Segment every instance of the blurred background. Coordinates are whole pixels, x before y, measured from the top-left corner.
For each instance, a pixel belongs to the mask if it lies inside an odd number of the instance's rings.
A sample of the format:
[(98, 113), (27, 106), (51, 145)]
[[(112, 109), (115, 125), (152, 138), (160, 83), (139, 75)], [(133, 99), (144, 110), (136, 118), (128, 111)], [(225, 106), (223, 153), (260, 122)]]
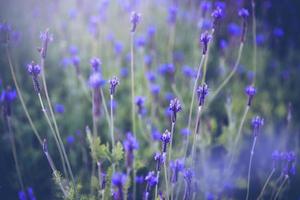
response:
[[(114, 106), (116, 117), (115, 122), (120, 141), (130, 129), (130, 88), (130, 13), (134, 10), (142, 13), (142, 20), (138, 27), (135, 40), (136, 64), (136, 95), (146, 96), (145, 115), (142, 122), (146, 127), (151, 119), (150, 133), (152, 138), (155, 131), (162, 132), (170, 124), (165, 114), (170, 99), (176, 95), (170, 85), (176, 85), (176, 89), (183, 99), (183, 113), (178, 116), (178, 132), (175, 145), (180, 149), (180, 141), (183, 136), (180, 131), (186, 127), (190, 96), (192, 92), (192, 84), (201, 55), (200, 34), (213, 26), (209, 15), (216, 6), (223, 8), (224, 16), (217, 27), (209, 58), (206, 81), (212, 93), (230, 71), (235, 61), (241, 34), (241, 20), (237, 14), (239, 9), (244, 7), (251, 11), (250, 1), (237, 0), (217, 1), (186, 0), (182, 1), (162, 0), (62, 0), (27, 1), (12, 0), (8, 1), (0, 0), (0, 23), (8, 22), (13, 28), (10, 45), (11, 54), (26, 104), (42, 138), (47, 138), (54, 161), (60, 159), (44, 119), (26, 67), (32, 61), (39, 62), (40, 33), (48, 28), (53, 35), (53, 41), (49, 45), (45, 68), (48, 87), (65, 146), (75, 173), (82, 182), (89, 181), (89, 163), (88, 149), (85, 139), (85, 126), (92, 126), (91, 105), (85, 95), (78, 77), (78, 72), (87, 80), (91, 71), (90, 58), (99, 57), (102, 63), (101, 71), (106, 81), (114, 75), (120, 77), (120, 86), (117, 91)], [(298, 159), (299, 155), (300, 89), (300, 64), (299, 60), (300, 42), (299, 13), (300, 1), (284, 0), (256, 0), (257, 35), (256, 42), (258, 47), (256, 83), (257, 93), (243, 132), (244, 136), (240, 149), (240, 165), (236, 166), (236, 179), (228, 191), (233, 199), (243, 199), (247, 165), (242, 166), (243, 162), (247, 164), (251, 141), (250, 121), (252, 116), (259, 114), (265, 118), (265, 126), (261, 132), (254, 159), (252, 187), (253, 198), (257, 196), (272, 167), (271, 155), (274, 150), (285, 151), (295, 151)], [(223, 162), (221, 158), (226, 149), (226, 139), (229, 128), (228, 107), (236, 127), (241, 117), (246, 100), (244, 89), (253, 80), (252, 54), (253, 50), (252, 21), (249, 17), (245, 48), (236, 74), (205, 112), (204, 123), (211, 138), (210, 144), (211, 158)], [(18, 156), (25, 186), (33, 188), (36, 198), (45, 200), (56, 199), (58, 189), (54, 186), (50, 168), (40, 146), (29, 125), (18, 98), (13, 104), (12, 118)], [(0, 199), (18, 199), (19, 188), (5, 121), (2, 116), (0, 126)], [(4, 44), (0, 46), (0, 92), (9, 85), (15, 88), (10, 73)], [(296, 174), (290, 178), (281, 199), (300, 199), (300, 184), (299, 167), (297, 166)], [(102, 111), (102, 117), (99, 123), (101, 139), (105, 141), (109, 140), (109, 130)], [(140, 153), (150, 160), (153, 153), (151, 145), (146, 145)], [(171, 12), (176, 9), (174, 43), (170, 46), (170, 37), (174, 26)], [(173, 78), (168, 77), (168, 64), (174, 64), (175, 74)], [(109, 106), (109, 87), (107, 83), (104, 87), (106, 100)], [(145, 160), (144, 165), (152, 162)]]

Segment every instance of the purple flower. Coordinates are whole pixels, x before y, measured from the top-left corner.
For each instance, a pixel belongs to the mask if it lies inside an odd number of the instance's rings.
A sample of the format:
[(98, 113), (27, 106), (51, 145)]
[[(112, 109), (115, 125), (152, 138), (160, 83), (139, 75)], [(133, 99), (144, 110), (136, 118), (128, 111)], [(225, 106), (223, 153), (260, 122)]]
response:
[(17, 98), (17, 94), (15, 90), (13, 90), (9, 87), (7, 87), (7, 89), (2, 91), (0, 98), (0, 103), (4, 104), (3, 105), (3, 108), (4, 116), (11, 116), (11, 105), (13, 101)]
[(183, 171), (184, 167), (184, 165), (183, 160), (179, 159), (178, 159), (174, 161), (172, 161), (170, 162), (170, 166), (172, 170), (172, 182), (175, 183), (177, 182), (178, 178), (179, 172)]
[(159, 94), (160, 90), (160, 86), (156, 84), (155, 85), (151, 85), (150, 88), (151, 93), (155, 96), (157, 96)]
[(201, 1), (200, 8), (202, 11), (204, 16), (206, 12), (211, 9), (212, 5), (212, 3), (208, 1)]
[(279, 38), (280, 37), (284, 36), (284, 32), (282, 28), (278, 27), (277, 27), (273, 29), (273, 35)]
[(94, 89), (101, 88), (99, 87), (104, 86), (105, 82), (104, 78), (103, 80), (102, 77), (102, 76), (100, 72), (95, 72), (91, 74), (89, 78), (89, 86)]
[(258, 134), (258, 130), (259, 132), (260, 127), (264, 125), (264, 119), (259, 116), (255, 116), (252, 120), (252, 126), (255, 138)]
[(27, 188), (28, 195), (30, 200), (36, 200), (33, 190), (30, 186), (29, 188)]
[(190, 78), (196, 78), (197, 74), (197, 73), (194, 69), (189, 66), (183, 66), (182, 68), (182, 72), (185, 77), (189, 79)]
[(222, 18), (223, 14), (222, 9), (219, 7), (218, 7), (212, 12), (211, 16), (213, 17), (213, 21), (214, 27), (217, 25), (218, 21)]
[(183, 136), (188, 137), (186, 136), (190, 135), (191, 132), (190, 131), (188, 128), (183, 128), (183, 130), (182, 128), (180, 132)]
[(31, 63), (27, 65), (27, 70), (29, 74), (36, 77), (40, 74), (41, 70), (41, 67), (37, 64), (36, 64), (32, 61)]
[(238, 15), (243, 18), (243, 24), (242, 29), (241, 42), (245, 42), (245, 38), (247, 25), (247, 19), (249, 15), (249, 11), (247, 9), (243, 8), (239, 10)]
[(145, 180), (150, 187), (151, 187), (155, 186), (158, 182), (158, 178), (156, 176), (154, 171), (150, 171), (145, 178)]
[(73, 57), (72, 55), (71, 61), (75, 68), (77, 76), (78, 75), (80, 74), (80, 67), (79, 69), (80, 65), (79, 67), (80, 63), (80, 57), (76, 55), (74, 55)]
[(135, 182), (139, 184), (142, 184), (144, 181), (144, 177), (142, 176), (136, 176)]
[(161, 167), (161, 165), (165, 162), (166, 158), (166, 153), (155, 153), (154, 158), (155, 161), (157, 161), (156, 170), (159, 171), (160, 171)]
[(131, 13), (131, 17), (130, 21), (132, 25), (131, 28), (131, 32), (135, 32), (136, 30), (137, 24), (140, 22), (141, 14), (134, 11), (132, 12)]
[(23, 191), (19, 191), (18, 196), (19, 196), (19, 200), (26, 200), (27, 198), (26, 197), (26, 193)]
[(152, 56), (148, 55), (147, 54), (144, 58), (144, 62), (147, 67), (150, 67), (151, 66), (153, 61)]
[(205, 97), (207, 96), (208, 92), (208, 88), (207, 84), (204, 83), (198, 87), (197, 91), (199, 106), (203, 106), (205, 101)]
[(206, 30), (205, 32), (201, 34), (200, 39), (201, 44), (202, 42), (203, 48), (203, 54), (204, 56), (207, 52), (208, 46), (209, 41), (213, 38), (212, 37)]
[(40, 38), (42, 42), (42, 46), (43, 47), (39, 48), (40, 55), (43, 56), (41, 57), (45, 59), (47, 53), (48, 45), (49, 43), (53, 41), (53, 35), (49, 33), (49, 29), (48, 28), (45, 32), (41, 32), (40, 34)]
[(149, 26), (147, 30), (147, 37), (151, 39), (153, 38), (156, 32), (156, 27), (154, 26)]
[(90, 62), (92, 67), (93, 71), (96, 72), (100, 71), (100, 69), (102, 65), (102, 63), (100, 59), (98, 58), (92, 58)]
[(168, 76), (171, 78), (175, 77), (174, 76), (175, 70), (175, 68), (173, 64), (163, 64), (158, 68), (158, 72), (163, 75)]
[(123, 44), (121, 42), (117, 41), (115, 41), (114, 44), (114, 51), (116, 55), (120, 55), (122, 53), (123, 49)]
[(119, 83), (119, 79), (115, 76), (113, 77), (109, 80), (110, 86), (110, 94), (113, 95), (114, 95), (116, 87)]
[(139, 145), (136, 139), (137, 138), (134, 138), (132, 134), (130, 133), (131, 132), (127, 133), (125, 141), (124, 140), (123, 144), (126, 154), (126, 164), (127, 168), (131, 168), (133, 163), (134, 158), (134, 154), (133, 151), (137, 149), (138, 149)]
[(162, 152), (165, 153), (167, 149), (167, 144), (170, 143), (171, 137), (171, 133), (167, 130), (166, 129), (164, 133), (163, 133), (161, 137), (162, 145)]
[(72, 145), (75, 141), (75, 137), (71, 135), (69, 135), (68, 137), (67, 135), (66, 142), (70, 145)]
[(126, 78), (127, 77), (129, 73), (128, 74), (128, 69), (126, 67), (122, 67), (120, 70), (120, 75), (122, 78)]
[(186, 188), (184, 196), (184, 200), (190, 199), (191, 191), (191, 187), (192, 187), (191, 183), (192, 183), (193, 172), (189, 169), (185, 169), (183, 172), (184, 179), (186, 182)]
[(227, 28), (228, 31), (230, 35), (235, 36), (240, 36), (242, 31), (240, 26), (239, 26), (235, 23), (230, 23)]
[(177, 112), (180, 112), (182, 109), (180, 101), (176, 98), (174, 98), (174, 99), (170, 101), (169, 110), (170, 110), (172, 115), (171, 116), (171, 120), (174, 124), (176, 121)]
[(78, 53), (79, 52), (77, 46), (73, 45), (72, 44), (69, 48), (69, 52), (71, 56), (76, 56)]
[(248, 101), (247, 105), (250, 106), (251, 106), (252, 101), (254, 96), (255, 96), (256, 92), (256, 90), (253, 86), (250, 86), (246, 87), (245, 91), (248, 96)]
[(116, 200), (122, 200), (124, 199), (123, 192), (123, 187), (126, 182), (127, 178), (125, 174), (118, 172), (116, 172), (112, 177), (112, 183), (117, 189), (113, 194), (113, 198)]
[(176, 22), (177, 15), (178, 9), (175, 5), (173, 5), (169, 7), (168, 14), (168, 23), (173, 24), (177, 23)]
[(137, 38), (136, 41), (136, 46), (139, 47), (144, 47), (146, 44), (146, 38), (143, 36), (141, 36)]
[(243, 18), (245, 19), (249, 17), (249, 11), (247, 9), (243, 8), (242, 8), (238, 11), (238, 15)]
[(144, 115), (146, 110), (145, 109), (144, 105), (145, 103), (145, 97), (139, 96), (135, 98), (135, 104), (137, 105), (138, 109), (138, 114), (140, 115)]
[(65, 108), (63, 104), (55, 104), (55, 112), (61, 114), (63, 114), (65, 112)]

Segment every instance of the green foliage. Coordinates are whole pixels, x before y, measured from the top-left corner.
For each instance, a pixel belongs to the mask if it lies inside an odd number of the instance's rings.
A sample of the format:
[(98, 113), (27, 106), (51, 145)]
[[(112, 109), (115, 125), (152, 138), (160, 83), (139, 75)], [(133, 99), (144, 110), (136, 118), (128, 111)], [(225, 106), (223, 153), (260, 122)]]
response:
[(113, 148), (112, 151), (112, 160), (115, 164), (116, 163), (122, 160), (124, 156), (124, 153), (123, 146), (119, 141), (115, 146), (114, 150)]
[(113, 170), (112, 167), (109, 167), (107, 171), (106, 180), (106, 185), (104, 193), (104, 198), (102, 199), (107, 200), (111, 199), (111, 182)]

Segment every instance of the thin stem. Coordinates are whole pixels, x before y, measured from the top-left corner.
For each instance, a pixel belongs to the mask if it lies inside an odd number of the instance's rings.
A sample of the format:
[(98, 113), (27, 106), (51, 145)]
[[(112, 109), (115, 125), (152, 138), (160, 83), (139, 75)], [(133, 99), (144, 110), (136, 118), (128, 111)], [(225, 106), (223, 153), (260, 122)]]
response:
[(249, 198), (250, 183), (251, 175), (252, 162), (254, 151), (254, 149), (256, 144), (257, 138), (257, 136), (255, 136), (253, 142), (250, 154), (250, 159), (248, 171), (248, 176), (247, 187), (247, 191), (246, 200), (250, 199)]
[(27, 118), (32, 129), (40, 144), (42, 147), (42, 143), (43, 144), (39, 134), (34, 124), (28, 111), (27, 107), (23, 98), (23, 96), (20, 88), (17, 81), (16, 74), (14, 68), (12, 64), (12, 62), (10, 54), (8, 44), (6, 47), (6, 52), (8, 61), (11, 74), (18, 94), (18, 99), (20, 99), (21, 104)]
[(238, 53), (238, 56), (233, 69), (232, 70), (226, 78), (219, 86), (215, 91), (211, 98), (210, 102), (214, 101), (213, 100), (219, 93), (223, 88), (230, 80), (237, 70), (237, 69), (239, 65), (243, 49), (244, 45), (243, 41), (242, 43), (241, 41)]
[(79, 74), (78, 77), (79, 81), (81, 86), (88, 101), (91, 102), (90, 94), (88, 89), (87, 88), (85, 84), (84, 78), (83, 78), (82, 74)]
[[(47, 152), (45, 152), (46, 157), (51, 168), (54, 176), (55, 176), (59, 181), (60, 179), (60, 177), (58, 177), (57, 172), (59, 171), (57, 171), (53, 161), (49, 153)], [(67, 193), (64, 188), (60, 180), (59, 182), (60, 189), (62, 190), (62, 191), (65, 197), (66, 199), (68, 195), (67, 194)]]
[[(194, 100), (197, 88), (197, 85), (200, 77), (201, 71), (202, 66), (206, 56), (204, 53), (201, 58), (200, 64), (199, 65), (197, 74), (196, 79), (194, 83), (193, 91), (190, 107), (189, 111), (188, 126), (188, 130), (190, 130), (191, 122), (192, 115), (193, 109)], [(186, 149), (187, 149), (189, 141), (188, 143), (187, 141)], [(187, 139), (188, 141), (188, 136)]]
[(253, 43), (253, 71), (254, 75), (253, 80), (253, 86), (255, 85), (256, 77), (257, 61), (257, 51), (256, 34), (256, 14), (255, 9), (256, 5), (255, 4), (255, 0), (252, 0), (251, 5), (252, 3), (252, 27)]
[[(201, 84), (204, 84), (206, 80), (207, 67), (208, 61), (210, 50), (212, 43), (213, 40), (211, 38), (211, 40), (208, 44), (207, 55), (205, 59), (203, 69), (203, 73), (202, 77)], [(215, 30), (213, 27), (211, 34), (212, 38), (213, 38)]]
[(286, 175), (282, 183), (278, 189), (278, 190), (274, 198), (274, 200), (276, 200), (278, 197), (284, 185), (288, 179), (288, 175)]
[(173, 199), (174, 193), (173, 195), (174, 191), (175, 185), (176, 184), (172, 183), (171, 192), (171, 200), (173, 200)]
[(175, 126), (175, 122), (172, 122), (171, 129), (171, 134), (170, 143), (169, 150), (168, 163), (170, 162), (172, 154), (173, 139), (174, 130)]
[(17, 175), (20, 186), (23, 192), (24, 190), (25, 192), (24, 187), (23, 180), (21, 174), (20, 166), (18, 160), (16, 147), (16, 143), (14, 135), (12, 129), (11, 117), (9, 116), (7, 116), (7, 121), (9, 136), (12, 147), (12, 151), (15, 164)]
[(160, 171), (157, 171), (157, 181), (158, 181), (155, 187), (155, 198), (154, 199), (156, 200), (157, 198), (158, 193), (158, 189), (159, 181)]
[(50, 112), (51, 117), (54, 124), (55, 132), (56, 130), (57, 137), (62, 149), (63, 155), (64, 155), (68, 170), (71, 177), (71, 178), (74, 188), (76, 194), (76, 186), (75, 181), (71, 167), (65, 150), (62, 140), (60, 136), (60, 133), (57, 124), (54, 114), (50, 99), (48, 93), (47, 85), (45, 75), (45, 59), (43, 58), (41, 58), (41, 61), (42, 81), (45, 93), (46, 98)]
[(202, 107), (203, 106), (199, 106), (198, 108), (196, 122), (194, 132), (193, 136), (194, 134), (194, 136), (192, 148), (191, 159), (195, 158), (194, 157), (195, 150), (195, 146), (197, 138), (197, 135), (199, 135), (199, 126), (200, 118)]
[(111, 122), (111, 132), (112, 148), (114, 149), (115, 144), (114, 133), (114, 123), (113, 108), (113, 96), (111, 93), (110, 98), (110, 106)]
[(235, 140), (231, 150), (231, 156), (230, 156), (231, 158), (229, 164), (228, 170), (230, 170), (234, 162), (235, 157), (235, 153), (237, 150), (237, 145), (240, 139), (242, 131), (243, 125), (244, 125), (247, 114), (249, 112), (250, 106), (247, 105), (245, 109), (239, 126), (237, 134), (235, 138)]
[[(135, 83), (134, 66), (134, 32), (131, 32), (131, 94), (132, 112), (131, 110), (132, 118), (132, 127), (134, 136), (136, 137), (136, 129), (135, 112), (135, 105), (134, 101), (135, 95)], [(137, 199), (136, 198), (135, 196), (136, 194), (136, 184), (134, 179), (133, 184), (133, 200)], [(135, 173), (136, 173), (135, 169), (135, 165), (133, 165), (133, 177), (135, 180)]]
[(262, 190), (259, 195), (257, 199), (258, 199), (258, 200), (262, 198), (265, 190), (274, 173), (275, 172), (275, 168), (273, 168), (266, 181), (262, 189)]
[(169, 57), (168, 59), (171, 64), (173, 61), (173, 52), (175, 40), (176, 28), (176, 23), (172, 25), (170, 30), (169, 45), (168, 51), (169, 53)]
[(164, 176), (165, 180), (166, 194), (166, 199), (169, 200), (169, 187), (168, 184), (169, 186), (168, 181), (168, 176), (167, 171), (166, 162), (164, 162)]
[(46, 119), (46, 121), (50, 129), (52, 134), (53, 134), (57, 147), (59, 151), (60, 157), (61, 159), (64, 172), (65, 175), (68, 180), (68, 175), (66, 167), (66, 165), (62, 151), (60, 144), (57, 137), (56, 133), (50, 120), (46, 110), (40, 93), (38, 93), (38, 96), (40, 104), (42, 108), (42, 111)]
[(104, 94), (102, 87), (100, 90), (102, 100), (105, 113), (108, 125), (111, 126), (109, 114), (107, 107), (107, 106)]
[(135, 95), (135, 81), (134, 64), (134, 32), (132, 32), (131, 35), (131, 89), (132, 111), (132, 127), (134, 135), (136, 134), (136, 129), (135, 112), (135, 105), (134, 101)]

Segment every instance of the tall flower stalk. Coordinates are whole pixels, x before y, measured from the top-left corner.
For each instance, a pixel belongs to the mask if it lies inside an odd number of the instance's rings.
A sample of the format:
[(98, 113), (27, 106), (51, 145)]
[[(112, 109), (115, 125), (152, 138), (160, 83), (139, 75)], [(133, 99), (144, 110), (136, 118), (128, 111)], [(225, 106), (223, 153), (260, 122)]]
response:
[(27, 65), (27, 70), (28, 72), (31, 76), (33, 81), (33, 85), (34, 89), (38, 96), (41, 107), (47, 123), (52, 133), (58, 149), (62, 163), (64, 173), (68, 180), (68, 175), (65, 161), (64, 154), (63, 156), (61, 145), (58, 139), (57, 133), (55, 131), (48, 114), (43, 102), (43, 100), (41, 94), (41, 89), (39, 81), (39, 76), (41, 72), (41, 67), (37, 64), (36, 64), (32, 61), (31, 63)]
[[(131, 70), (131, 98), (132, 114), (132, 129), (135, 136), (136, 136), (136, 126), (135, 107), (135, 81), (134, 58), (134, 38), (136, 29), (139, 22), (140, 22), (141, 14), (133, 11), (131, 14), (131, 20), (130, 18), (131, 26), (131, 30), (130, 28), (131, 36), (131, 43), (130, 52)], [(135, 180), (136, 174), (135, 169), (135, 165), (133, 162), (133, 199), (135, 200), (136, 190), (136, 184)]]
[(255, 0), (251, 0), (252, 10), (252, 33), (253, 39), (252, 37), (253, 41), (253, 72), (254, 76), (253, 79), (252, 84), (255, 85), (256, 79), (257, 63), (257, 46), (256, 37), (257, 39), (256, 34), (256, 11), (255, 13), (256, 5)]
[(248, 174), (247, 189), (246, 200), (250, 199), (249, 198), (250, 185), (251, 175), (252, 161), (254, 153), (254, 151), (257, 139), (259, 132), (259, 130), (264, 123), (264, 119), (258, 116), (257, 116), (252, 119), (252, 121), (253, 133), (254, 137), (251, 150), (250, 153), (250, 158), (248, 170)]
[(110, 125), (111, 129), (111, 137), (112, 147), (113, 149), (115, 145), (114, 128), (114, 119), (113, 110), (114, 98), (115, 90), (117, 86), (119, 83), (119, 81), (117, 77), (113, 77), (113, 78), (109, 80), (110, 86), (110, 114), (111, 118), (110, 122), (111, 121)]
[(71, 178), (74, 188), (74, 190), (76, 190), (76, 186), (75, 181), (71, 167), (70, 163), (65, 150), (60, 134), (57, 123), (55, 117), (50, 99), (48, 94), (48, 90), (46, 81), (45, 72), (45, 59), (47, 54), (48, 46), (49, 42), (50, 42), (53, 40), (52, 35), (50, 35), (48, 28), (45, 32), (41, 33), (40, 37), (42, 41), (42, 46), (39, 50), (41, 57), (41, 66), (42, 82), (45, 93), (46, 98), (48, 106), (50, 111), (50, 115), (52, 119), (58, 140), (60, 144), (64, 158), (65, 159), (69, 174), (70, 174)]

